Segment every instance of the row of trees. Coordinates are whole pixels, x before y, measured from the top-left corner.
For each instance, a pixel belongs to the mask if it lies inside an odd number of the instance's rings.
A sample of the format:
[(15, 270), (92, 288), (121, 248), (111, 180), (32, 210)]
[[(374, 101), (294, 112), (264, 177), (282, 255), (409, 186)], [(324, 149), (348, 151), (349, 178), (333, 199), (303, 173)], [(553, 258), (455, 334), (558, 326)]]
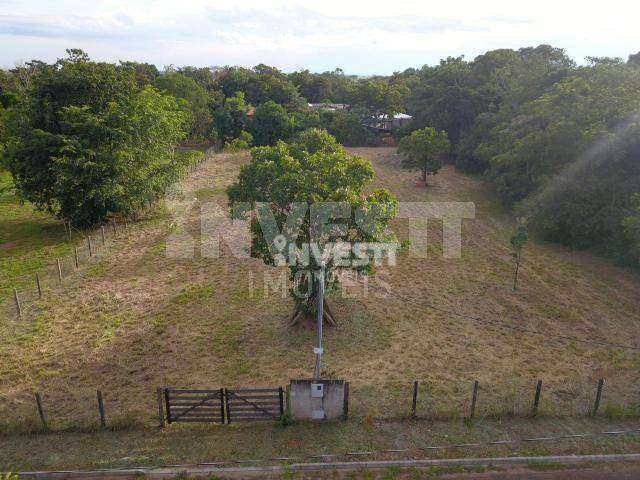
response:
[[(279, 140), (286, 140), (307, 129), (316, 127), (325, 128), (343, 143), (349, 145), (365, 145), (373, 142), (372, 137), (362, 125), (364, 118), (382, 114), (392, 114), (402, 111), (404, 99), (410, 91), (404, 84), (391, 82), (389, 78), (359, 79), (345, 75), (339, 70), (322, 74), (312, 74), (307, 71), (295, 72), (287, 75), (275, 68), (260, 64), (251, 69), (240, 67), (205, 68), (187, 67), (176, 68), (170, 67), (161, 73), (151, 65), (128, 62), (122, 64), (135, 72), (139, 83), (153, 85), (165, 92), (187, 101), (191, 106), (193, 116), (190, 134), (192, 140), (209, 140), (223, 144), (232, 142), (244, 131), (251, 134), (256, 145), (272, 145)], [(309, 111), (307, 102), (346, 103), (354, 107), (351, 111), (327, 112)]]
[[(152, 64), (128, 61), (117, 64), (93, 62), (83, 50), (68, 50), (68, 57), (51, 64), (33, 61), (8, 71), (0, 71), (0, 150), (3, 166), (11, 171), (17, 189), (22, 197), (43, 210), (81, 226), (94, 225), (115, 214), (128, 215), (142, 204), (156, 196), (194, 160), (193, 155), (177, 150), (179, 144), (205, 141), (236, 148), (258, 145), (274, 145), (281, 140), (287, 140), (310, 128), (326, 128), (342, 144), (352, 146), (373, 144), (374, 136), (362, 125), (364, 117), (399, 112), (408, 90), (383, 78), (360, 80), (337, 71), (315, 76), (310, 82), (328, 87), (315, 92), (308, 84), (310, 73), (303, 71), (287, 75), (272, 67), (259, 65), (251, 69), (239, 67), (205, 68), (190, 67), (168, 68), (162, 73)], [(351, 111), (316, 111), (308, 109), (307, 100), (318, 101), (320, 94), (325, 101), (354, 103)]]
[(446, 131), (451, 142), (450, 160), (463, 171), (483, 174), (490, 180), (503, 203), (528, 219), (530, 227), (545, 238), (576, 248), (592, 248), (631, 264), (640, 265), (637, 199), (634, 195), (640, 193), (640, 55), (633, 55), (626, 61), (613, 58), (589, 58), (586, 65), (578, 66), (560, 49), (543, 45), (533, 48), (494, 50), (467, 62), (463, 57), (444, 59), (439, 65), (407, 70), (395, 77), (412, 91), (405, 101), (406, 110), (415, 117), (413, 123), (398, 135), (402, 137), (412, 130), (428, 126)]
[[(640, 54), (627, 59), (593, 58), (580, 67), (561, 49), (543, 45), (533, 48), (494, 50), (469, 61), (450, 57), (437, 64), (382, 77), (362, 79), (346, 75), (340, 70), (315, 75), (305, 70), (286, 74), (272, 67), (170, 68), (161, 73), (154, 65), (125, 61), (117, 65), (91, 62), (83, 51), (71, 50), (68, 58), (51, 65), (35, 61), (8, 72), (0, 71), (0, 150), (24, 197), (48, 211), (81, 224), (91, 224), (112, 213), (124, 213), (157, 192), (191, 161), (174, 148), (181, 142), (206, 140), (229, 146), (274, 145), (312, 127), (324, 128), (345, 146), (371, 145), (375, 139), (363, 125), (366, 118), (406, 111), (414, 116), (414, 122), (396, 133), (408, 167), (423, 167), (423, 175), (435, 172), (441, 159), (447, 158), (463, 171), (485, 174), (504, 204), (528, 218), (530, 227), (546, 238), (578, 248), (595, 248), (631, 263), (639, 264), (637, 194), (640, 190), (639, 152)], [(350, 111), (316, 111), (306, 108), (306, 101), (352, 104)], [(80, 201), (62, 197), (76, 188), (87, 192)]]

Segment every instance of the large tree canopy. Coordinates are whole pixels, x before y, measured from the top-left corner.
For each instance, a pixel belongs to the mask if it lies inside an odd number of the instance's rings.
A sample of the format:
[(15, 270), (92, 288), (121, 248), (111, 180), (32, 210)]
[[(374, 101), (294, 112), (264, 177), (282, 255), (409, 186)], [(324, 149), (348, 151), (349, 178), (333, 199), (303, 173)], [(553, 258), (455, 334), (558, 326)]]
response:
[(20, 194), (39, 208), (83, 227), (104, 221), (110, 214), (130, 214), (146, 200), (156, 197), (185, 167), (192, 156), (176, 153), (175, 145), (185, 138), (190, 112), (173, 97), (162, 94), (151, 87), (137, 91), (133, 70), (92, 62), (83, 56), (76, 55), (45, 68), (34, 80), (28, 92), (27, 100), (18, 108), (5, 159)]
[[(251, 222), (253, 255), (272, 265), (278, 264), (279, 254), (289, 260), (291, 288), (299, 313), (311, 313), (319, 285), (312, 279), (321, 266), (312, 254), (307, 264), (292, 263), (287, 256), (294, 246), (297, 253), (313, 243), (323, 246), (334, 244), (339, 241), (352, 242), (375, 242), (388, 241), (386, 227), (396, 211), (396, 200), (386, 189), (378, 189), (366, 194), (363, 188), (373, 180), (374, 173), (371, 164), (363, 159), (349, 154), (325, 131), (313, 129), (301, 133), (291, 144), (279, 142), (274, 146), (253, 148), (251, 162), (242, 167), (237, 181), (227, 190), (232, 206), (245, 201), (258, 212)], [(327, 285), (332, 285), (332, 276), (340, 269), (332, 257), (326, 261)], [(330, 222), (340, 227), (321, 230), (319, 216), (323, 215), (336, 218)], [(369, 265), (345, 267), (361, 270), (368, 269)], [(300, 296), (301, 291), (308, 295)]]
[(209, 107), (209, 96), (206, 90), (192, 78), (177, 72), (170, 72), (158, 77), (155, 83), (159, 89), (177, 98), (186, 100), (190, 107), (192, 113), (190, 131), (190, 137), (196, 140), (201, 140), (206, 138), (210, 135), (212, 126), (212, 119)]
[(292, 135), (294, 127), (294, 120), (282, 106), (272, 101), (268, 101), (258, 106), (255, 110), (250, 129), (255, 141), (256, 145), (273, 145), (279, 140), (286, 140)]

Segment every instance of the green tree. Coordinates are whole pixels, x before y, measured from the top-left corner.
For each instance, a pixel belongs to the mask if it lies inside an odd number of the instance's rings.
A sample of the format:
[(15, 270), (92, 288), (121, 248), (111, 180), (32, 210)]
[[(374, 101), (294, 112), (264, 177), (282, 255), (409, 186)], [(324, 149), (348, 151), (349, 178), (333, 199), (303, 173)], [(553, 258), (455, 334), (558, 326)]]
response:
[(391, 117), (395, 114), (403, 111), (403, 99), (409, 92), (407, 88), (403, 85), (395, 85), (383, 80), (375, 79), (367, 79), (359, 82), (356, 86), (356, 104), (365, 108), (369, 115), (376, 119), (383, 115)]
[(448, 153), (451, 147), (446, 132), (442, 131), (438, 131), (432, 127), (427, 127), (421, 130), (415, 130), (409, 135), (401, 139), (398, 146), (398, 153), (405, 155), (402, 163), (404, 168), (415, 169), (421, 169), (422, 181), (427, 185), (427, 177), (429, 174), (436, 175), (442, 166), (442, 156)]
[(245, 131), (241, 131), (238, 137), (226, 142), (224, 147), (225, 151), (232, 152), (237, 152), (242, 150), (246, 150), (252, 147), (253, 143), (253, 138), (250, 133)]
[(214, 111), (215, 127), (220, 138), (224, 141), (229, 142), (238, 137), (240, 133), (248, 128), (249, 121), (247, 116), (251, 107), (245, 101), (245, 97), (243, 92), (239, 91), (233, 95), (226, 98), (221, 106)]
[[(279, 265), (291, 251), (301, 252), (311, 244), (319, 245), (321, 249), (340, 240), (351, 242), (376, 242), (388, 240), (387, 226), (396, 213), (396, 200), (387, 190), (381, 189), (365, 194), (365, 187), (373, 180), (374, 172), (371, 164), (361, 158), (349, 155), (326, 131), (313, 129), (302, 133), (290, 144), (279, 142), (273, 146), (253, 148), (251, 161), (242, 167), (238, 179), (227, 191), (233, 208), (244, 201), (258, 214), (251, 219), (252, 242), (252, 255), (271, 265)], [(291, 293), (296, 303), (296, 308), (291, 318), (292, 324), (304, 316), (312, 316), (316, 308), (319, 285), (316, 274), (321, 267), (316, 256), (310, 255), (308, 264), (288, 261), (291, 284)], [(327, 287), (335, 286), (335, 275), (342, 269), (368, 270), (371, 266), (357, 263), (344, 266), (336, 264), (334, 256), (329, 256), (325, 265)], [(316, 208), (336, 219), (339, 227), (322, 229)], [(265, 219), (273, 219), (273, 228), (265, 227)], [(327, 307), (325, 319), (331, 321), (331, 311)], [(233, 209), (235, 216), (243, 216), (242, 212)]]
[(176, 153), (176, 144), (185, 138), (191, 114), (171, 96), (163, 95), (151, 87), (137, 92), (133, 72), (120, 69), (114, 65), (90, 62), (85, 56), (75, 54), (43, 69), (34, 79), (27, 97), (19, 107), (18, 120), (12, 123), (6, 161), (20, 195), (40, 209), (81, 226), (88, 226), (103, 222), (111, 214), (129, 214), (146, 200), (156, 197), (180, 174), (192, 159), (191, 155)]
[(160, 73), (155, 65), (151, 64), (132, 61), (121, 61), (120, 65), (122, 69), (134, 71), (137, 85), (141, 88), (154, 85), (157, 78), (159, 77)]
[(517, 290), (518, 286), (518, 277), (522, 256), (522, 251), (529, 238), (527, 223), (526, 218), (519, 218), (515, 229), (510, 238), (511, 251), (512, 255), (512, 259), (515, 265), (514, 276), (513, 291)]
[(160, 76), (156, 80), (155, 84), (157, 88), (170, 94), (177, 98), (186, 100), (191, 108), (192, 114), (192, 122), (190, 134), (191, 139), (202, 140), (209, 137), (211, 133), (212, 123), (211, 113), (209, 107), (209, 94), (205, 89), (192, 78), (176, 72), (171, 72)]
[(348, 147), (365, 146), (370, 146), (375, 144), (375, 135), (363, 125), (360, 116), (353, 112), (340, 110), (333, 112), (328, 112), (323, 115), (327, 131), (336, 138), (338, 142)]
[(253, 135), (256, 145), (273, 145), (279, 140), (286, 140), (292, 135), (294, 127), (294, 120), (281, 105), (273, 101), (268, 101), (258, 106), (255, 111), (250, 127), (251, 132)]

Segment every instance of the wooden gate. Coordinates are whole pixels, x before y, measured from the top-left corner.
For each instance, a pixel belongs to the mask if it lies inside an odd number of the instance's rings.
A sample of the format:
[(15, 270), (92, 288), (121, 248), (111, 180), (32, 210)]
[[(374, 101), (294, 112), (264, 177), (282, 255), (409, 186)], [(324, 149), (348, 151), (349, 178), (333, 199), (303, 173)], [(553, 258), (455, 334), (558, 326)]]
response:
[(226, 390), (226, 402), (227, 422), (253, 421), (266, 420), (279, 420), (284, 413), (284, 398), (282, 386), (278, 388), (236, 389), (230, 389)]
[(178, 422), (194, 422), (225, 423), (224, 407), (225, 401), (224, 389), (214, 390), (180, 389), (175, 389), (165, 388), (164, 393), (166, 409), (166, 417), (168, 423)]

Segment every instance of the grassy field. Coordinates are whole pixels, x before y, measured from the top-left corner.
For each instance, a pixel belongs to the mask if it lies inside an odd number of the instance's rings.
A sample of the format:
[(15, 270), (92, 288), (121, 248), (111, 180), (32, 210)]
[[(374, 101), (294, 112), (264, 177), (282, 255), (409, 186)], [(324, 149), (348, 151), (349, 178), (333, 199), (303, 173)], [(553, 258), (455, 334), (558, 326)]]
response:
[(52, 259), (68, 255), (72, 252), (72, 247), (66, 241), (65, 229), (63, 223), (36, 211), (27, 203), (21, 203), (13, 188), (13, 184), (10, 174), (4, 170), (0, 170), (0, 304), (11, 298), (11, 292), (14, 287), (20, 288), (29, 282), (33, 283), (33, 275), (44, 266), (51, 264)]
[[(189, 198), (195, 198), (183, 223), (161, 206), (94, 264), (68, 280), (63, 295), (50, 296), (28, 308), (21, 319), (10, 318), (0, 321), (0, 430), (23, 430), (38, 425), (32, 391), (41, 391), (53, 428), (82, 429), (96, 424), (95, 389), (103, 390), (111, 421), (121, 426), (153, 423), (155, 387), (278, 386), (295, 377), (307, 377), (312, 373), (314, 330), (309, 326), (285, 327), (293, 303), (277, 294), (264, 295), (263, 275), (278, 273), (257, 259), (237, 260), (226, 248), (218, 260), (200, 256), (200, 208), (205, 201), (226, 205), (224, 189), (234, 178), (246, 155), (215, 154), (184, 182)], [(490, 329), (477, 322), (421, 307), (393, 296), (380, 298), (354, 285), (332, 294), (331, 301), (339, 326), (326, 330), (325, 373), (352, 382), (351, 412), (365, 423), (376, 418), (398, 418), (408, 414), (413, 379), (423, 382), (417, 413), (432, 418), (465, 416), (474, 379), (480, 380), (479, 417), (528, 413), (537, 379), (544, 380), (541, 415), (583, 415), (590, 407), (598, 378), (606, 378), (602, 412), (612, 419), (637, 412), (640, 386), (640, 356), (637, 351), (596, 347), (576, 342), (556, 341), (512, 330)], [(400, 170), (400, 160), (391, 149), (362, 148), (351, 151), (372, 160), (377, 174), (376, 184), (390, 188), (400, 201), (474, 201), (477, 218), (464, 221), (462, 259), (445, 259), (442, 255), (441, 226), (436, 222), (430, 225), (429, 258), (419, 260), (400, 254), (397, 266), (379, 272), (399, 295), (433, 303), (444, 309), (556, 334), (632, 345), (640, 335), (640, 279), (638, 274), (589, 255), (546, 244), (531, 243), (525, 248), (520, 291), (512, 292), (508, 237), (514, 221), (491, 198), (484, 183), (445, 167), (428, 188), (417, 186), (417, 173)], [(180, 231), (191, 232), (196, 245), (194, 258), (168, 258), (165, 251), (167, 237)], [(1, 252), (17, 264), (29, 249), (25, 246)], [(407, 237), (407, 224), (399, 219), (393, 226), (400, 240)], [(46, 228), (48, 221), (34, 215), (31, 229)], [(32, 214), (19, 213), (13, 222), (23, 225)], [(8, 236), (3, 244), (22, 239)]]

